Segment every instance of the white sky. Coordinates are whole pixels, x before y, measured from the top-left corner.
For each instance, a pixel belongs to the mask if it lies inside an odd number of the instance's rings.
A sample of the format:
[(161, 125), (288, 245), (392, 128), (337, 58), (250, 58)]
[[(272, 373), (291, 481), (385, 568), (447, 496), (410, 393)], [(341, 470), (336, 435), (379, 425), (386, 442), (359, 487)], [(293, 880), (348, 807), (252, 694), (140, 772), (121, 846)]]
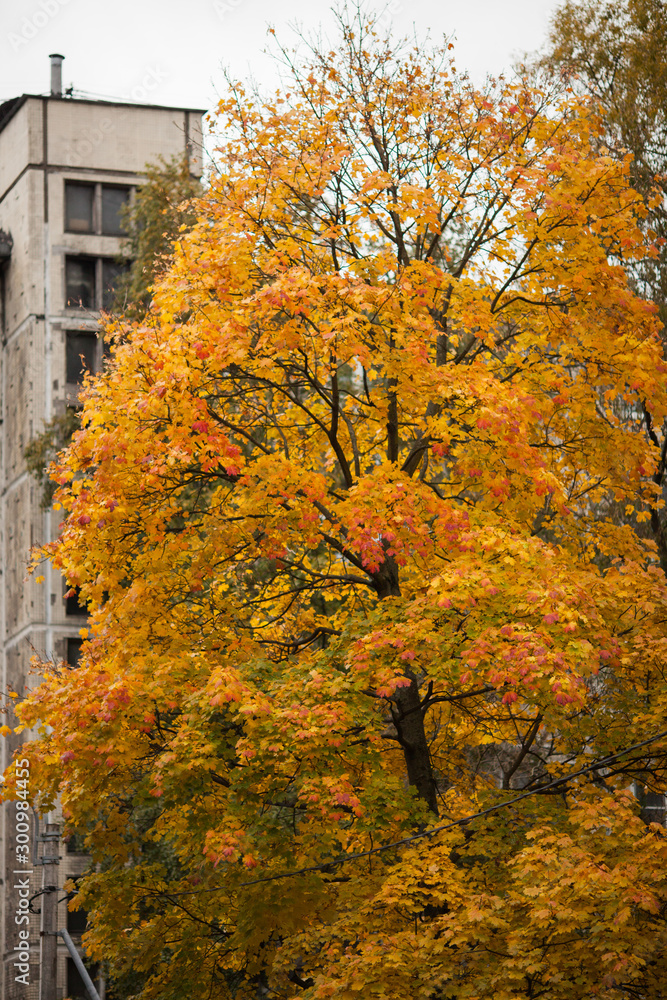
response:
[[(260, 83), (271, 84), (276, 70), (263, 51), (267, 44), (266, 24), (273, 24), (281, 41), (289, 43), (294, 36), (289, 27), (297, 22), (307, 31), (332, 26), (331, 0), (216, 0), (0, 0), (0, 100), (26, 93), (40, 93), (49, 91), (49, 53), (58, 52), (64, 54), (63, 81), (89, 96), (119, 98), (150, 103), (210, 109), (224, 89), (222, 67), (228, 67), (237, 78), (246, 78), (250, 71)], [(456, 66), (481, 81), (488, 71), (495, 74), (510, 68), (513, 57), (538, 47), (543, 41), (550, 16), (559, 3), (555, 0), (391, 0), (366, 0), (375, 10), (385, 10), (397, 34), (415, 34), (421, 39), (428, 30), (433, 38), (455, 34)]]

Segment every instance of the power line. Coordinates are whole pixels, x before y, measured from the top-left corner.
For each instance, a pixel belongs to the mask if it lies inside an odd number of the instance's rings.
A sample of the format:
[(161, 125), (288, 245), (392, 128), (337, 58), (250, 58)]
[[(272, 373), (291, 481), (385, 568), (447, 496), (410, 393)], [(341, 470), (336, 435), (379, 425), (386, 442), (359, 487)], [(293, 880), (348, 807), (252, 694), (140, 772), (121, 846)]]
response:
[[(432, 837), (439, 833), (471, 822), (530, 797), (544, 793), (583, 775), (603, 768), (614, 761), (634, 751), (650, 745), (667, 736), (667, 730), (651, 738), (636, 744), (565, 776), (555, 779), (548, 784), (526, 792), (476, 813), (452, 822), (435, 827), (382, 846), (353, 854), (349, 854), (335, 860), (290, 871), (261, 877), (250, 881), (239, 883), (238, 888), (289, 878), (317, 871), (327, 870), (348, 862), (360, 860), (379, 853), (412, 843), (420, 839)], [(158, 893), (168, 897), (200, 894), (223, 891), (227, 886), (218, 886), (208, 889)]]

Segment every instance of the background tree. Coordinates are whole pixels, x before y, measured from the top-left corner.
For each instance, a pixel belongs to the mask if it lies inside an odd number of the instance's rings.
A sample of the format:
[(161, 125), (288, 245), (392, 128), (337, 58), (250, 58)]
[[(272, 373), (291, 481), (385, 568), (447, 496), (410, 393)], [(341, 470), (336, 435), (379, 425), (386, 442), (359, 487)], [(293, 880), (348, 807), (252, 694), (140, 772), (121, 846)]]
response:
[(68, 407), (63, 414), (59, 414), (54, 417), (45, 425), (44, 430), (29, 442), (24, 451), (27, 469), (35, 478), (42, 489), (42, 506), (46, 509), (50, 508), (57, 485), (48, 477), (48, 469), (60, 451), (70, 443), (73, 434), (80, 426), (79, 412), (73, 407)]
[[(656, 304), (663, 328), (663, 341), (667, 322), (667, 61), (667, 4), (662, 0), (623, 0), (619, 3), (597, 0), (567, 1), (555, 13), (541, 66), (554, 76), (567, 79), (577, 91), (592, 98), (601, 109), (605, 130), (602, 138), (613, 155), (622, 158), (630, 154), (630, 176), (633, 186), (642, 194), (647, 210), (643, 225), (658, 249), (655, 256), (638, 261), (623, 263), (637, 292)], [(664, 427), (656, 426), (648, 411), (645, 415), (645, 430), (660, 451), (661, 460), (652, 478), (664, 493), (667, 464), (667, 437)], [(658, 506), (651, 504), (648, 528), (658, 543), (663, 571), (667, 572), (667, 523)], [(614, 513), (619, 520), (626, 515), (618, 507)], [(641, 524), (634, 527), (641, 532)]]
[(609, 490), (628, 508), (646, 502), (656, 455), (639, 421), (618, 418), (644, 400), (659, 424), (667, 403), (654, 312), (633, 293), (619, 264), (651, 253), (639, 224), (643, 202), (628, 185), (628, 166), (601, 152), (598, 120), (577, 96), (502, 83), (480, 92), (454, 74), (447, 54), (391, 45), (361, 15), (342, 22), (340, 47), (286, 59), (293, 78), (285, 94), (264, 102), (237, 87), (220, 106), (220, 171), (200, 207), (199, 222), (179, 240), (142, 323), (118, 322), (112, 363), (86, 388), (83, 426), (54, 474), (65, 516), (61, 537), (44, 551), (90, 605), (91, 623), (79, 668), (46, 668), (43, 682), (19, 708), (24, 724), (43, 728), (30, 753), (42, 810), (59, 794), (72, 831), (84, 833), (98, 870), (86, 878), (78, 896), (92, 916), (87, 948), (111, 960), (116, 975), (144, 977), (141, 998), (293, 996), (582, 1000), (661, 997), (665, 977), (665, 831), (642, 823), (632, 787), (665, 788), (666, 584), (651, 543), (593, 510)]
[(130, 258), (131, 266), (119, 279), (112, 311), (125, 313), (130, 318), (138, 319), (144, 314), (150, 301), (150, 291), (156, 278), (167, 265), (175, 243), (180, 233), (192, 225), (196, 217), (194, 202), (203, 190), (199, 180), (191, 175), (187, 158), (175, 156), (166, 162), (161, 156), (156, 163), (145, 165), (146, 181), (137, 188), (134, 199), (124, 210), (124, 223), (128, 234), (124, 249), (124, 259)]
[[(633, 186), (644, 196), (648, 211), (645, 224), (663, 241), (667, 235), (667, 85), (667, 5), (661, 0), (623, 0), (622, 4), (599, 0), (577, 3), (568, 0), (554, 14), (543, 65), (571, 80), (576, 88), (593, 97), (602, 107), (606, 129), (605, 139), (611, 150), (618, 155), (631, 154), (630, 174)], [(633, 272), (639, 290), (658, 304), (663, 325), (667, 322), (667, 248), (663, 242), (658, 257), (640, 262)]]

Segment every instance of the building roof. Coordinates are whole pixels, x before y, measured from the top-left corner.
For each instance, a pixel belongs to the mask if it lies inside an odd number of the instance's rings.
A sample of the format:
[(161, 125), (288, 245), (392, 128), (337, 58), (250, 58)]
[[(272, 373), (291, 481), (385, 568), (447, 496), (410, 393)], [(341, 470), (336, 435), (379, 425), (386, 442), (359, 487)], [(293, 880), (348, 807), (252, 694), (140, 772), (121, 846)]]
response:
[(7, 100), (0, 104), (0, 131), (6, 123), (13, 115), (21, 104), (25, 103), (25, 95), (22, 97), (18, 97)]
[(5, 101), (0, 106), (0, 132), (6, 126), (27, 100), (31, 99), (40, 100), (49, 100), (79, 104), (113, 107), (126, 107), (136, 109), (159, 110), (185, 112), (201, 115), (205, 114), (207, 109), (168, 106), (122, 101), (103, 100), (88, 98), (63, 97), (47, 94), (25, 94)]

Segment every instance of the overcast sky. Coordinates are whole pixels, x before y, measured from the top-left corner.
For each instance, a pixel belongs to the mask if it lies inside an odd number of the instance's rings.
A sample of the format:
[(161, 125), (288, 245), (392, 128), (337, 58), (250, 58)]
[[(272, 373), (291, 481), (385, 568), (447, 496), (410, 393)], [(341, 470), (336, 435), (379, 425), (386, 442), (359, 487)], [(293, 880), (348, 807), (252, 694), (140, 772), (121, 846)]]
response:
[[(0, 100), (24, 93), (45, 93), (49, 88), (49, 54), (56, 51), (65, 55), (63, 82), (90, 96), (115, 98), (175, 106), (210, 109), (224, 89), (222, 67), (228, 67), (237, 78), (246, 78), (250, 71), (265, 86), (274, 79), (275, 67), (263, 51), (267, 45), (267, 24), (275, 26), (279, 39), (288, 41), (293, 37), (290, 26), (299, 23), (307, 33), (321, 26), (332, 31), (331, 0), (153, 0), (0, 0)], [(487, 72), (498, 73), (510, 67), (514, 57), (541, 44), (557, 0), (388, 0), (365, 0), (390, 19), (397, 34), (415, 34), (422, 39), (428, 30), (436, 40), (444, 34), (456, 36), (456, 65), (480, 81)]]

